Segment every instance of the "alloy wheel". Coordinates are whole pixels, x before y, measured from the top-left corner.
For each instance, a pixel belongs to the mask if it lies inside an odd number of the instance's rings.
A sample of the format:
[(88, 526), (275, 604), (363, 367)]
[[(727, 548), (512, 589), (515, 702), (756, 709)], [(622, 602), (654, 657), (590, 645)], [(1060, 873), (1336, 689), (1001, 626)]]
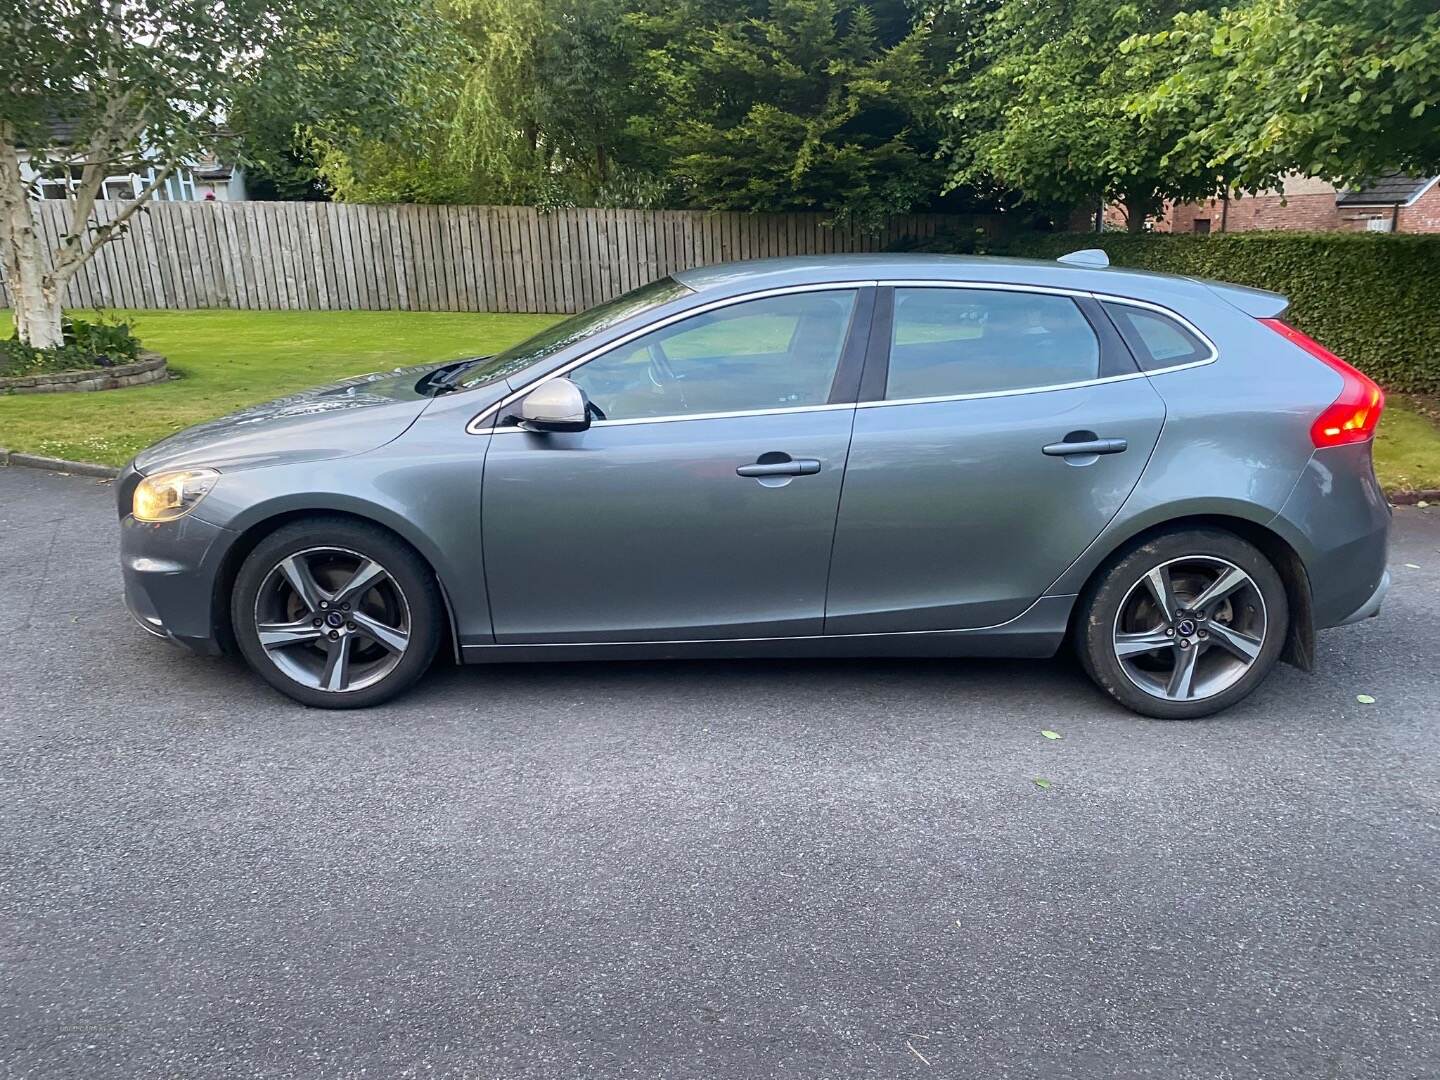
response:
[(1267, 619), (1264, 598), (1251, 576), (1233, 563), (1215, 556), (1192, 555), (1172, 559), (1150, 570), (1131, 586), (1119, 608), (1111, 636), (1115, 655), (1125, 676), (1142, 691), (1168, 701), (1193, 701), (1212, 697), (1235, 685), (1257, 662), (1265, 641)]
[(360, 690), (387, 677), (401, 661), (411, 643), (410, 607), (395, 577), (377, 561), (348, 549), (324, 546), (307, 549), (285, 556), (268, 571), (257, 594), (254, 614), (256, 635), (267, 658), (289, 678), (312, 689), (337, 693)]

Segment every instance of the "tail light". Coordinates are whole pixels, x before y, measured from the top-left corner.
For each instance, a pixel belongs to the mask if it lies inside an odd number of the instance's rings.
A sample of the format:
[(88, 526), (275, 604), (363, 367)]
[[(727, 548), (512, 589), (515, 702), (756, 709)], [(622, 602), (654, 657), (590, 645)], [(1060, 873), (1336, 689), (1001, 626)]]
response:
[(1384, 394), (1378, 384), (1307, 335), (1278, 319), (1259, 320), (1341, 375), (1343, 382), (1340, 394), (1315, 420), (1311, 428), (1311, 438), (1316, 449), (1365, 441), (1372, 437), (1384, 407)]

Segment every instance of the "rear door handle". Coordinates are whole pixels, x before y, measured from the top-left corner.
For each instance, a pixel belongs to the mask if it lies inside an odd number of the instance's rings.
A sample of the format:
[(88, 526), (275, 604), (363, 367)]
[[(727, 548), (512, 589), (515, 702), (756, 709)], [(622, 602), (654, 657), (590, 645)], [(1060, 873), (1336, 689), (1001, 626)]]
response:
[(736, 474), (742, 477), (762, 477), (812, 475), (821, 471), (821, 462), (816, 459), (791, 459), (791, 460), (768, 462), (758, 462), (737, 467)]
[(1069, 456), (1114, 454), (1124, 452), (1129, 447), (1125, 438), (1098, 438), (1090, 440), (1052, 443), (1042, 447), (1042, 453), (1048, 456), (1056, 456), (1065, 457)]

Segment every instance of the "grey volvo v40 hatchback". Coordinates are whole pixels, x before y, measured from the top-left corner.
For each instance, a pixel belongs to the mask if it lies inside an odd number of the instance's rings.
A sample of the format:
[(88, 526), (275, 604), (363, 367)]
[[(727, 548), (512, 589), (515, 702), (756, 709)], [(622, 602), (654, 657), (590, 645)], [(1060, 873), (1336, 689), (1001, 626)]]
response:
[(117, 483), (127, 601), (142, 628), (208, 653), (235, 647), (272, 686), (309, 706), (358, 707), (386, 700), (418, 680), (443, 646), (464, 662), (662, 657), (1050, 656), (1070, 639), (1097, 685), (1128, 708), (1160, 718), (1200, 717), (1243, 699), (1281, 658), (1308, 669), (1316, 631), (1375, 615), (1386, 591), (1387, 504), (1371, 467), (1371, 438), (1384, 401), (1376, 384), (1282, 320), (1284, 297), (1229, 285), (1108, 268), (1094, 252), (1051, 263), (937, 256), (835, 256), (767, 260), (679, 272), (564, 321), (500, 355), (367, 376), (250, 409), (179, 433), (140, 454)]

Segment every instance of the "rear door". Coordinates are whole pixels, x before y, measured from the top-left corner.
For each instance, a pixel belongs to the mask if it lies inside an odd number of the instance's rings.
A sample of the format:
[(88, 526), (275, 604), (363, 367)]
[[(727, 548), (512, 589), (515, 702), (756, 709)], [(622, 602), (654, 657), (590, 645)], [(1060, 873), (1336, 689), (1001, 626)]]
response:
[(976, 628), (1003, 623), (1024, 611), (1099, 534), (1137, 484), (1165, 419), (1163, 402), (1141, 373), (1099, 305), (1088, 297), (988, 284), (983, 287), (904, 286), (881, 290), (844, 483), (826, 609), (827, 635)]

